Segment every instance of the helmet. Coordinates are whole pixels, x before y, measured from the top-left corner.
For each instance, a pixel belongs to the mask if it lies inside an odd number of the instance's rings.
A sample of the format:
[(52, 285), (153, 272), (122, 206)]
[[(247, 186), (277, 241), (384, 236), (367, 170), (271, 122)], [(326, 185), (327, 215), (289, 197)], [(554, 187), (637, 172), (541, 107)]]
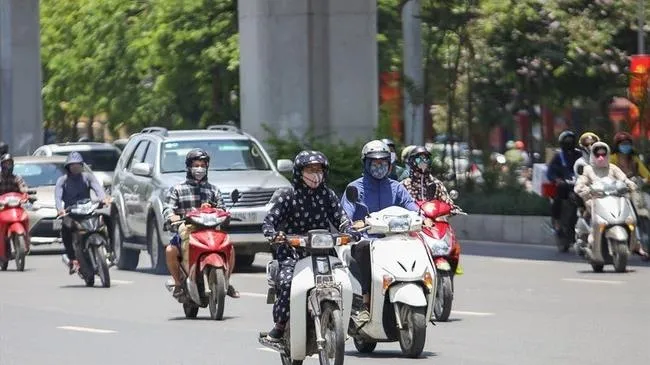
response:
[(412, 149), (416, 147), (415, 145), (411, 145), (404, 148), (403, 149), (401, 153), (401, 160), (405, 162), (406, 162)]
[(515, 142), (515, 148), (521, 150), (523, 150), (525, 146), (524, 142), (519, 140)]
[(13, 172), (13, 158), (11, 154), (7, 153), (6, 153), (1, 156), (0, 157), (0, 164), (4, 164), (4, 163), (9, 161), (10, 162), (10, 166), (6, 168), (1, 168), (3, 174), (11, 175)]
[(293, 176), (295, 185), (302, 180), (301, 174), (303, 169), (307, 166), (313, 164), (321, 164), (323, 167), (323, 181), (326, 180), (329, 169), (329, 163), (327, 158), (322, 152), (318, 151), (305, 150), (296, 155), (294, 161)]
[(511, 140), (509, 140), (506, 144), (506, 149), (510, 149), (515, 148), (515, 142)]
[(66, 169), (72, 164), (83, 164), (84, 162), (82, 155), (78, 152), (75, 151), (70, 153), (67, 157), (65, 161), (64, 166)]
[(585, 148), (590, 148), (593, 143), (601, 141), (600, 140), (600, 139), (595, 133), (591, 132), (586, 132), (581, 135), (579, 139), (579, 143), (580, 147)]
[(384, 143), (388, 146), (388, 147), (394, 149), (396, 148), (395, 144), (391, 139), (385, 138), (380, 141)]
[(410, 152), (407, 159), (407, 164), (409, 165), (411, 169), (415, 169), (420, 170), (417, 166), (415, 159), (417, 155), (422, 155), (422, 154), (426, 155), (430, 160), (431, 156), (431, 153), (423, 146), (415, 146)]
[(0, 141), (0, 156), (1, 156), (8, 153), (8, 146), (4, 141)]
[(188, 169), (190, 168), (193, 162), (194, 161), (198, 160), (205, 161), (208, 166), (210, 162), (210, 158), (206, 151), (202, 149), (198, 148), (192, 150), (187, 153), (185, 160), (185, 164)]
[(569, 130), (566, 130), (561, 133), (560, 134), (558, 138), (558, 143), (562, 144), (563, 140), (564, 140), (567, 138), (573, 138), (575, 141), (575, 133)]
[(373, 140), (364, 145), (362, 149), (362, 157), (361, 155), (362, 160), (368, 159), (390, 159), (391, 155), (389, 154), (391, 153), (389, 147), (383, 142), (379, 140)]
[(616, 146), (622, 142), (624, 141), (628, 141), (632, 142), (633, 140), (632, 136), (629, 133), (625, 132), (619, 132), (615, 135), (614, 140), (614, 145)]
[[(590, 164), (597, 168), (605, 168), (609, 167), (609, 163), (610, 149), (608, 145), (603, 142), (595, 142), (591, 147)], [(604, 159), (600, 160), (597, 159), (595, 153), (597, 150), (601, 150), (604, 149), (605, 153)]]

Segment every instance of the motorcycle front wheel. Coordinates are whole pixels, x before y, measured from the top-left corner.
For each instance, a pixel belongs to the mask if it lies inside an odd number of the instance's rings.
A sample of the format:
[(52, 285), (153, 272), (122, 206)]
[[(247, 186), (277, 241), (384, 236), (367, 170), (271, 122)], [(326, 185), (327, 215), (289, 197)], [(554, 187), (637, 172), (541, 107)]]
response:
[(211, 267), (208, 272), (208, 283), (210, 291), (209, 300), (209, 308), (211, 319), (216, 320), (222, 320), (225, 306), (225, 299), (227, 287), (226, 277), (223, 268)]
[(628, 247), (627, 242), (622, 242), (612, 241), (611, 243), (613, 247), (613, 262), (615, 271), (619, 273), (626, 272), (627, 263), (630, 252)]
[(400, 347), (404, 355), (410, 358), (416, 358), (420, 356), (423, 350), (426, 338), (426, 307), (415, 307), (400, 303), (399, 314), (400, 312), (401, 321), (404, 328), (399, 331), (399, 341)]
[(14, 248), (16, 267), (17, 271), (24, 271), (25, 266), (26, 250), (26, 243), (24, 235), (14, 235), (12, 239), (13, 244)]
[(97, 271), (101, 281), (103, 287), (108, 289), (111, 285), (109, 270), (105, 252), (105, 246), (94, 246), (92, 250), (92, 255), (93, 253), (95, 263), (97, 266)]
[(448, 320), (451, 312), (453, 300), (453, 285), (451, 276), (449, 272), (444, 272), (440, 271), (439, 276), (436, 295), (436, 299), (434, 307), (434, 316), (436, 320), (443, 322)]
[(336, 304), (328, 302), (324, 302), (321, 311), (321, 335), (325, 340), (325, 344), (324, 349), (319, 352), (319, 357), (320, 365), (343, 365), (344, 361), (345, 345), (345, 336), (343, 324), (342, 313)]

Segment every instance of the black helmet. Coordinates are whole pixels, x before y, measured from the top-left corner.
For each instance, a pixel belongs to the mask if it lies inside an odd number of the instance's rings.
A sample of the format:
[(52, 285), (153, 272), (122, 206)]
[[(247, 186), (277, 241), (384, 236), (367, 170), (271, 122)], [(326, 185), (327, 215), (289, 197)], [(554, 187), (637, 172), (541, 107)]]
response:
[(384, 142), (390, 149), (391, 147), (394, 151), (396, 148), (396, 146), (392, 139), (385, 138), (380, 141)]
[(4, 168), (0, 166), (1, 169), (3, 174), (6, 174), (11, 175), (13, 172), (13, 158), (11, 154), (7, 153), (6, 153), (1, 156), (0, 157), (0, 165), (4, 164), (5, 162), (10, 161), (11, 163), (9, 167), (5, 168)]
[(303, 150), (295, 157), (294, 162), (293, 174), (294, 184), (296, 184), (303, 180), (301, 180), (302, 169), (306, 166), (312, 164), (321, 164), (323, 167), (323, 181), (325, 181), (327, 177), (329, 169), (329, 163), (327, 158), (321, 151), (317, 151)]
[(0, 141), (0, 156), (1, 156), (8, 153), (9, 146), (4, 141)]
[(189, 169), (194, 161), (198, 160), (205, 161), (208, 166), (210, 162), (210, 158), (206, 151), (202, 149), (198, 148), (192, 150), (188, 152), (186, 156), (185, 163), (186, 167)]

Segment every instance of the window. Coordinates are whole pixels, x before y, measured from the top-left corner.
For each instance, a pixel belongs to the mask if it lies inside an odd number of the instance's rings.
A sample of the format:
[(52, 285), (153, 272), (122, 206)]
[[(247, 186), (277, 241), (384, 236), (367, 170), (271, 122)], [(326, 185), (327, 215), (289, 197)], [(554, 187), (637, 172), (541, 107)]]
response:
[(161, 155), (161, 172), (185, 172), (185, 157), (187, 153), (193, 149), (198, 148), (204, 149), (210, 156), (211, 160), (209, 170), (214, 171), (233, 171), (256, 170), (271, 170), (270, 164), (265, 158), (260, 147), (251, 140), (194, 140), (190, 141), (185, 141), (167, 142), (163, 144)]
[[(110, 172), (114, 171), (120, 156), (120, 152), (116, 149), (105, 149), (99, 150), (76, 151), (82, 155), (84, 161), (91, 169), (95, 171)], [(71, 152), (57, 152), (56, 155), (66, 156)]]
[(138, 163), (143, 161), (147, 146), (150, 142), (146, 140), (142, 140), (144, 141), (139, 142), (131, 159), (128, 163), (127, 168), (131, 168), (135, 163)]
[(19, 176), (21, 176), (29, 187), (54, 186), (59, 177), (65, 175), (66, 171), (62, 163), (47, 163), (16, 163), (14, 167), (14, 173)]
[(145, 155), (144, 160), (143, 162), (147, 163), (151, 166), (153, 167), (155, 166), (156, 158), (156, 147), (154, 143), (150, 143)]

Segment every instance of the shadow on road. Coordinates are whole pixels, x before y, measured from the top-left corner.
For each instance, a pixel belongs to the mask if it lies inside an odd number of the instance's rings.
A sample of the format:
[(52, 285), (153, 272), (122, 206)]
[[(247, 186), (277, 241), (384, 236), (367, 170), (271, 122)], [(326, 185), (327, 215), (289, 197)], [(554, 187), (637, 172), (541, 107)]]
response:
[[(473, 242), (461, 242), (462, 255), (515, 259), (526, 260), (544, 261), (567, 262), (577, 263), (587, 265), (589, 264), (582, 258), (577, 256), (572, 249), (566, 253), (558, 253), (556, 246), (546, 246), (522, 244), (499, 243), (489, 242)], [(641, 257), (637, 255), (631, 255), (627, 266), (637, 266), (639, 267), (650, 266), (649, 263), (642, 261)], [(612, 265), (608, 265), (606, 269), (610, 269)]]
[(240, 318), (236, 316), (223, 316), (223, 318), (221, 321), (217, 321), (212, 319), (208, 316), (198, 316), (195, 318), (187, 318), (184, 316), (180, 316), (176, 317), (173, 317), (168, 319), (168, 321), (211, 321), (220, 322)]
[[(407, 361), (411, 361), (415, 359), (409, 358), (405, 358), (400, 351), (376, 350), (371, 353), (366, 354), (355, 351), (346, 351), (345, 356), (353, 357), (358, 358), (394, 358), (396, 362), (400, 360)], [(426, 359), (439, 356), (434, 352), (424, 351), (418, 359)]]
[(91, 287), (84, 285), (86, 284), (80, 283), (82, 284), (71, 284), (63, 285), (59, 286), (59, 288), (68, 289), (87, 289), (85, 290), (92, 289), (111, 289), (109, 288), (105, 288), (100, 285), (102, 284), (98, 285), (90, 286)]

